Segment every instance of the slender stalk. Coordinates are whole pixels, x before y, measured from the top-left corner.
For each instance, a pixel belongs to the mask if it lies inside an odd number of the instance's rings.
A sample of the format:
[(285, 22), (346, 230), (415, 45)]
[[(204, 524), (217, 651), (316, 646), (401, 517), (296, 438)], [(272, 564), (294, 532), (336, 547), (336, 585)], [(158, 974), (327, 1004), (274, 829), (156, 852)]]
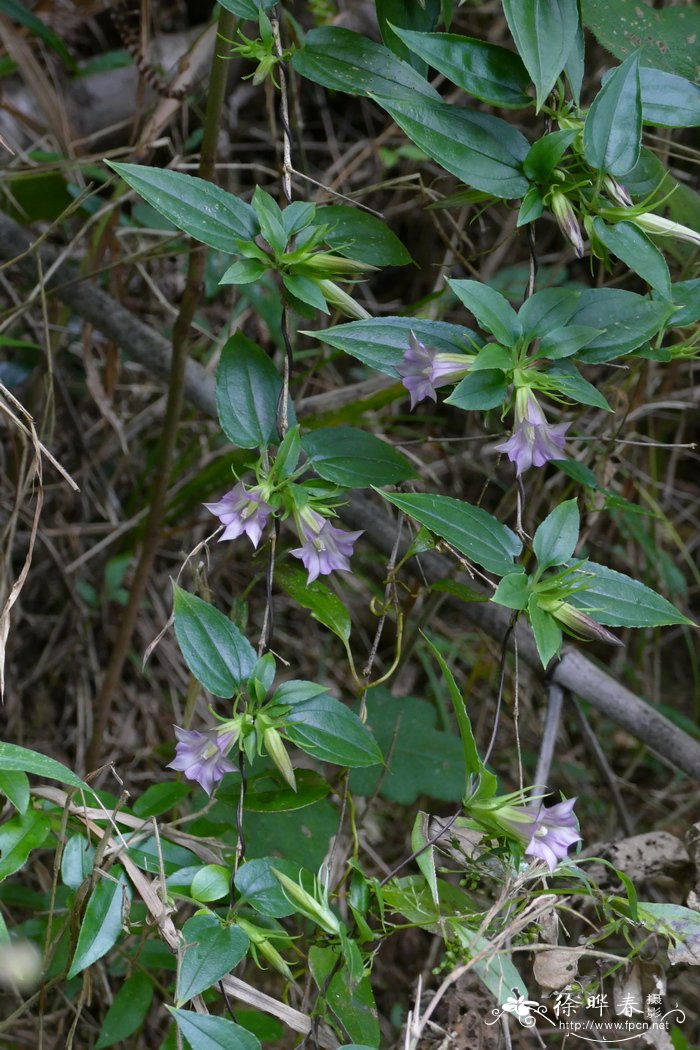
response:
[[(91, 770), (99, 766), (103, 751), (105, 731), (113, 697), (120, 681), (141, 604), (157, 553), (183, 402), (190, 326), (200, 299), (206, 254), (204, 248), (198, 247), (189, 256), (186, 285), (173, 331), (171, 366), (165, 415), (158, 452), (143, 544), (127, 602), (114, 645), (94, 706), (93, 735), (87, 752), (86, 767)], [(212, 62), (198, 174), (201, 178), (212, 180), (215, 170), (219, 124), (226, 89), (228, 60), (216, 48)], [(231, 39), (235, 31), (236, 17), (222, 7), (220, 11), (218, 30), (220, 38)]]

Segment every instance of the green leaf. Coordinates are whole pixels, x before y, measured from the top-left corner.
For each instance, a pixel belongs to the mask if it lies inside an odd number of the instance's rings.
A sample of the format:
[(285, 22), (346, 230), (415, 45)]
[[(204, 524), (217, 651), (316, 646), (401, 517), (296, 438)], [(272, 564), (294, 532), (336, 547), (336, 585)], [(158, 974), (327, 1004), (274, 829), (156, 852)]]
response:
[[(671, 290), (673, 303), (679, 308), (672, 315), (669, 326), (681, 327), (693, 324), (700, 319), (700, 277), (674, 283)], [(653, 293), (653, 298), (659, 298), (658, 293)]]
[(413, 142), (442, 167), (470, 186), (499, 198), (520, 198), (528, 191), (529, 183), (522, 173), (522, 162), (529, 149), (529, 144), (518, 130), (499, 118), (439, 101), (433, 101), (413, 94), (400, 98), (385, 98), (377, 94), (372, 96), (402, 129)]
[(328, 224), (331, 228), (326, 236), (326, 243), (340, 255), (375, 266), (402, 266), (412, 262), (411, 257), (404, 245), (382, 220), (364, 210), (343, 205), (330, 205), (317, 209), (316, 222), (320, 224)]
[(26, 813), (29, 805), (30, 791), (28, 778), (23, 771), (10, 771), (0, 769), (0, 793), (4, 794), (21, 815)]
[(642, 118), (641, 92), (638, 54), (634, 54), (613, 72), (594, 100), (587, 114), (583, 134), (584, 155), (588, 163), (599, 171), (621, 176), (634, 167), (639, 158), (641, 142)]
[[(261, 1045), (257, 1037), (246, 1029), (223, 1017), (202, 1014), (165, 1005), (174, 1019), (181, 1034), (187, 1041), (192, 1050), (261, 1050)], [(232, 0), (225, 0), (228, 4)]]
[(436, 871), (435, 864), (435, 846), (426, 847), (430, 839), (430, 815), (420, 810), (416, 815), (411, 836), (411, 848), (414, 853), (418, 853), (416, 863), (425, 877), (436, 905), (439, 903)]
[(422, 342), (440, 352), (453, 353), (466, 352), (476, 349), (475, 336), (470, 329), (444, 322), (408, 317), (387, 317), (380, 319), (364, 320), (342, 324), (320, 331), (302, 332), (349, 354), (378, 371), (399, 378), (396, 368), (409, 348), (409, 340), (411, 332)]
[(260, 260), (249, 258), (244, 258), (236, 261), (225, 271), (219, 280), (219, 285), (245, 285), (259, 280), (269, 267)]
[(641, 3), (637, 0), (615, 0), (614, 5), (608, 0), (582, 0), (582, 15), (584, 24), (588, 26), (603, 46), (620, 61), (638, 50), (643, 61), (650, 66), (694, 80), (697, 76), (697, 58), (692, 43), (700, 39), (700, 13), (695, 6), (675, 5), (656, 10), (649, 3)]
[(566, 129), (546, 134), (535, 142), (530, 149), (523, 163), (523, 170), (525, 175), (534, 182), (546, 184), (550, 182), (552, 173), (569, 146), (578, 135), (578, 129)]
[[(440, 667), (445, 682), (448, 688), (460, 734), (463, 749), (465, 770), (468, 784), (469, 775), (480, 775), (484, 773), (485, 769), (477, 748), (470, 719), (467, 712), (465, 699), (456, 682), (453, 674), (437, 647), (424, 635), (425, 640)], [(433, 897), (437, 900), (436, 892)]]
[(588, 583), (586, 589), (574, 593), (566, 600), (605, 626), (623, 626), (639, 628), (674, 624), (695, 625), (666, 599), (639, 581), (602, 565), (588, 561), (581, 567), (580, 578)]
[(34, 35), (50, 47), (61, 59), (71, 72), (76, 72), (77, 67), (75, 60), (68, 50), (59, 36), (29, 9), (25, 2), (19, 2), (19, 0), (0, 0), (0, 12), (16, 22), (24, 26)]
[(287, 875), (292, 879), (299, 880), (299, 866), (285, 859), (274, 857), (262, 857), (245, 862), (237, 872), (234, 880), (236, 888), (241, 895), (242, 901), (249, 905), (262, 915), (274, 918), (280, 918), (295, 914), (296, 906), (291, 904), (283, 892), (279, 881), (272, 872), (273, 868)]
[(450, 396), (445, 399), (445, 403), (466, 410), (486, 410), (500, 406), (506, 399), (508, 388), (508, 383), (502, 371), (495, 369), (476, 370), (463, 378), (455, 388)]
[(562, 361), (549, 368), (546, 374), (549, 382), (556, 384), (556, 389), (567, 397), (579, 403), (599, 408), (605, 411), (613, 411), (605, 398), (596, 387), (583, 378), (573, 364), (569, 361)]
[(50, 824), (48, 815), (36, 809), (29, 809), (24, 813), (12, 818), (0, 826), (0, 882), (24, 867), (30, 852), (43, 844), (49, 832)]
[(71, 787), (78, 787), (93, 794), (92, 789), (67, 767), (53, 759), (15, 744), (0, 742), (0, 770), (7, 771), (21, 771), (52, 779)]
[(83, 835), (76, 833), (69, 838), (65, 846), (61, 859), (61, 875), (63, 884), (76, 891), (92, 871), (96, 849)]
[(275, 570), (275, 580), (298, 604), (309, 610), (314, 618), (335, 633), (344, 643), (348, 642), (351, 631), (351, 622), (349, 613), (345, 605), (326, 584), (318, 580), (308, 585), (306, 573), (281, 563)]
[[(295, 298), (317, 310), (328, 315), (330, 311), (322, 290), (315, 280), (306, 276), (295, 274), (283, 274), (282, 280), (285, 287)], [(303, 315), (307, 316), (303, 311)]]
[(125, 903), (131, 900), (131, 892), (122, 869), (116, 866), (110, 869), (110, 874), (101, 876), (90, 896), (83, 918), (74, 955), (67, 975), (68, 981), (101, 958), (115, 945), (122, 931), (122, 916)]
[(532, 222), (539, 218), (544, 213), (544, 200), (541, 190), (536, 186), (531, 186), (523, 198), (519, 211), (516, 225), (519, 228)]
[(326, 694), (322, 694), (294, 705), (285, 722), (284, 735), (294, 744), (317, 759), (348, 767), (368, 766), (383, 762), (382, 755), (370, 731), (348, 707)]
[(577, 308), (571, 319), (571, 324), (595, 327), (601, 329), (601, 333), (578, 354), (578, 360), (583, 362), (602, 363), (631, 352), (652, 338), (664, 325), (673, 312), (673, 308), (666, 303), (650, 300), (633, 292), (610, 288), (592, 288), (582, 290)]
[(104, 1050), (134, 1034), (142, 1025), (148, 1013), (153, 997), (154, 987), (148, 975), (141, 971), (137, 971), (124, 982), (114, 998), (106, 1014), (95, 1050)]
[(671, 964), (684, 963), (695, 965), (700, 959), (700, 913), (684, 906), (670, 903), (643, 902), (638, 904), (635, 920), (648, 929), (661, 934), (670, 940), (675, 945), (679, 945), (676, 952), (672, 947), (669, 953)]
[(593, 229), (596, 236), (611, 253), (621, 260), (634, 272), (640, 276), (666, 300), (671, 300), (671, 281), (668, 265), (663, 255), (642, 229), (632, 222), (620, 221), (610, 227), (598, 216), (593, 218)]
[(260, 9), (267, 10), (274, 6), (277, 0), (218, 0), (221, 6), (243, 19), (258, 21)]
[[(316, 870), (320, 867), (328, 853), (331, 838), (339, 832), (339, 811), (331, 801), (323, 800), (315, 804), (293, 812), (271, 812), (259, 813), (247, 823), (246, 842), (249, 856), (253, 858), (268, 855), (273, 852), (283, 854), (286, 859), (297, 865), (292, 874), (297, 877), (299, 866), (307, 865)], [(279, 870), (279, 864), (275, 861), (274, 866)]]
[(181, 651), (190, 670), (200, 683), (213, 694), (227, 699), (233, 696), (247, 679), (256, 663), (256, 655), (251, 645), (235, 625), (225, 616), (208, 603), (174, 585), (175, 632)]
[(561, 503), (551, 512), (537, 528), (533, 541), (533, 550), (537, 559), (539, 572), (551, 566), (565, 565), (572, 557), (578, 540), (580, 526), (580, 519), (577, 502), (574, 498)]
[(230, 254), (240, 255), (239, 240), (252, 240), (259, 231), (256, 215), (250, 205), (205, 180), (172, 170), (106, 161), (108, 165), (149, 203), (181, 230), (205, 245)]
[(231, 872), (223, 866), (218, 864), (208, 864), (198, 870), (191, 883), (191, 895), (195, 900), (206, 903), (222, 899), (230, 893)]
[(528, 604), (528, 618), (532, 628), (538, 652), (542, 665), (546, 669), (552, 658), (560, 651), (562, 640), (562, 632), (553, 616), (541, 609), (537, 603), (537, 597), (534, 593), (530, 598)]
[(579, 302), (580, 292), (567, 288), (549, 288), (536, 293), (527, 299), (521, 308), (518, 316), (524, 332), (530, 338), (544, 338), (554, 329), (558, 329), (566, 324), (575, 312)]
[(643, 123), (668, 127), (692, 127), (700, 125), (700, 86), (680, 76), (656, 68), (640, 67), (640, 75)]
[(471, 372), (482, 370), (498, 369), (503, 372), (507, 372), (513, 369), (514, 363), (512, 350), (499, 344), (493, 343), (485, 345), (478, 353), (470, 366)]
[(585, 70), (585, 40), (583, 28), (580, 24), (577, 29), (565, 67), (565, 72), (570, 85), (571, 93), (577, 106), (580, 106), (580, 96)]
[(364, 487), (396, 484), (416, 476), (415, 469), (408, 459), (386, 442), (366, 432), (354, 427), (340, 426), (314, 430), (302, 439), (302, 448), (309, 458), (311, 467), (324, 479), (345, 487)]
[(286, 248), (288, 237), (283, 220), (281, 210), (272, 196), (257, 185), (253, 193), (252, 206), (259, 220), (261, 234), (276, 253), (282, 253)]
[(536, 87), (537, 111), (541, 108), (565, 65), (575, 39), (579, 24), (577, 0), (503, 0), (503, 9), (518, 51)]
[(175, 782), (165, 782), (152, 785), (137, 799), (132, 808), (135, 815), (144, 819), (164, 814), (178, 805), (191, 791), (191, 785)]
[[(258, 778), (248, 782), (248, 789), (245, 795), (244, 804), (246, 812), (257, 813), (286, 813), (305, 808), (315, 804), (328, 796), (331, 792), (330, 784), (314, 770), (301, 768), (295, 770), (296, 792), (284, 781), (278, 771), (267, 771)], [(218, 797), (221, 801), (226, 797), (220, 789)]]
[(474, 561), (488, 571), (501, 576), (513, 571), (513, 559), (519, 555), (522, 549), (522, 543), (515, 533), (482, 509), (450, 497), (424, 493), (414, 494), (382, 493), (383, 497), (446, 541), (467, 558)]
[(514, 610), (524, 611), (527, 607), (529, 596), (529, 578), (524, 572), (513, 572), (502, 578), (491, 600), (496, 603)]
[(236, 925), (223, 925), (215, 915), (204, 914), (191, 917), (183, 926), (184, 948), (178, 977), (177, 994), (177, 1006), (181, 1005), (209, 988), (232, 970), (246, 955), (248, 948), (248, 936)]
[(543, 337), (537, 350), (537, 356), (551, 360), (557, 360), (571, 356), (581, 349), (591, 344), (596, 338), (602, 334), (602, 329), (581, 325), (569, 325), (553, 330)]
[[(528, 999), (528, 990), (515, 966), (509, 956), (498, 952), (494, 949), (493, 953), (486, 954), (483, 958), (474, 963), (473, 968), (484, 985), (494, 997), (497, 1004), (503, 1004), (516, 993)], [(468, 956), (474, 956), (489, 948), (490, 942), (481, 936), (471, 940)]]
[[(339, 1020), (349, 1037), (375, 1049), (379, 1047), (380, 1032), (376, 1006), (369, 978), (364, 976), (358, 980), (352, 976), (347, 966), (338, 967), (339, 953), (336, 949), (313, 946), (309, 951), (308, 961), (313, 978), (320, 990), (324, 991), (324, 998), (327, 1006)], [(348, 944), (344, 947), (347, 955)]]
[(441, 4), (439, 0), (425, 0), (417, 4), (406, 4), (404, 0), (375, 0), (376, 13), (383, 42), (401, 59), (408, 62), (424, 77), (427, 72), (427, 64), (406, 43), (401, 30), (429, 31), (434, 28), (440, 15)]
[(217, 409), (222, 428), (230, 440), (240, 448), (265, 448), (272, 441), (277, 441), (277, 405), (282, 386), (282, 380), (266, 353), (242, 333), (238, 332), (224, 344), (217, 374), (216, 389)]
[(396, 34), (412, 52), (459, 87), (483, 101), (504, 108), (522, 108), (530, 105), (532, 100), (527, 90), (530, 83), (530, 77), (518, 56), (505, 48), (470, 37), (444, 33), (417, 32), (407, 29), (395, 27)]
[(513, 347), (522, 334), (522, 325), (517, 315), (505, 297), (488, 285), (472, 280), (448, 280), (448, 284), (463, 304), (475, 317), (481, 328), (493, 334), (499, 343), (507, 347)]
[(404, 97), (409, 91), (433, 100), (439, 98), (438, 94), (418, 72), (395, 56), (389, 49), (346, 29), (324, 25), (307, 33), (304, 47), (293, 54), (292, 65), (298, 74), (331, 89), (366, 97), (371, 94), (380, 95), (384, 98)]
[(453, 730), (446, 732), (435, 728), (436, 709), (426, 701), (415, 697), (394, 698), (381, 686), (370, 691), (367, 705), (368, 721), (382, 750), (387, 755), (386, 768), (352, 770), (349, 780), (352, 793), (371, 797), (378, 788), (382, 797), (402, 805), (412, 805), (421, 794), (443, 801), (456, 802), (463, 798), (465, 789), (464, 754), (462, 743)]

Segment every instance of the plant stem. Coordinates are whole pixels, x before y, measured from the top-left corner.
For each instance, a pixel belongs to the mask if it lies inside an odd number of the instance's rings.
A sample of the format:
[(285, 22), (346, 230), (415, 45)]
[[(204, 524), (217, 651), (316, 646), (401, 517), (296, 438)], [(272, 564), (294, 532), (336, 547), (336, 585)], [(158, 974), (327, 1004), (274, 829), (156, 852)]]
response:
[[(185, 288), (178, 315), (173, 328), (171, 366), (165, 415), (154, 474), (149, 511), (142, 548), (127, 602), (114, 645), (94, 706), (93, 732), (87, 754), (86, 765), (88, 771), (96, 768), (102, 758), (105, 732), (113, 696), (119, 684), (142, 601), (157, 553), (183, 401), (189, 330), (200, 299), (206, 254), (205, 249), (198, 247), (190, 254)], [(219, 123), (226, 90), (228, 59), (215, 48), (211, 69), (198, 174), (201, 178), (212, 180), (215, 172)], [(232, 39), (236, 25), (236, 17), (222, 7), (219, 16), (219, 38)]]

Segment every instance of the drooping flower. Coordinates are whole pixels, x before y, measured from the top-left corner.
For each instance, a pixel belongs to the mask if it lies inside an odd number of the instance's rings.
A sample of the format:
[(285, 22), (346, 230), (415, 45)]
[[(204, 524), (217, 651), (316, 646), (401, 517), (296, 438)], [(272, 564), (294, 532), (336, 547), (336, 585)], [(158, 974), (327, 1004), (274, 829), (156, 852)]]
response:
[(463, 354), (455, 353), (440, 353), (422, 343), (412, 331), (409, 337), (409, 347), (404, 354), (402, 360), (396, 367), (405, 388), (409, 391), (412, 409), (421, 401), (427, 398), (437, 401), (436, 389), (463, 377), (468, 372), (472, 359)]
[(526, 843), (525, 854), (545, 861), (550, 871), (553, 872), (558, 863), (566, 857), (570, 847), (581, 839), (573, 809), (576, 802), (576, 797), (548, 807), (542, 805), (526, 806), (519, 810), (515, 807), (502, 811), (498, 817), (500, 823)]
[(700, 246), (700, 232), (651, 212), (646, 212), (639, 214), (630, 213), (629, 220), (645, 231), (657, 236), (665, 236), (687, 241), (696, 246)]
[(584, 243), (576, 214), (566, 195), (555, 189), (551, 195), (551, 210), (562, 232), (572, 245), (578, 258), (582, 258), (584, 253)]
[(211, 796), (213, 790), (227, 772), (233, 772), (236, 768), (227, 756), (228, 751), (235, 741), (237, 734), (231, 730), (210, 729), (205, 731), (187, 730), (174, 726), (178, 742), (176, 746), (176, 757), (167, 767), (184, 773), (187, 779), (198, 782), (205, 792)]
[(510, 461), (516, 464), (516, 472), (518, 477), (532, 466), (539, 467), (552, 460), (562, 459), (565, 442), (565, 436), (570, 424), (549, 424), (535, 396), (529, 387), (521, 387), (516, 391), (515, 410), (515, 424), (512, 436), (505, 441), (495, 446), (495, 450), (506, 453)]
[(236, 539), (245, 532), (255, 547), (258, 545), (269, 516), (273, 509), (263, 498), (258, 487), (247, 489), (242, 482), (239, 482), (217, 502), (203, 504), (207, 509), (217, 516), (225, 527), (219, 541)]
[(308, 583), (312, 583), (320, 575), (326, 575), (335, 570), (350, 571), (349, 559), (352, 555), (355, 542), (362, 535), (362, 531), (348, 532), (335, 527), (322, 515), (307, 506), (295, 515), (296, 525), (303, 545), (289, 552), (294, 556), (300, 559), (308, 572)]
[(582, 610), (568, 602), (554, 599), (549, 601), (545, 600), (539, 603), (541, 607), (559, 621), (572, 636), (582, 640), (595, 640), (605, 642), (617, 646), (622, 646), (623, 642)]

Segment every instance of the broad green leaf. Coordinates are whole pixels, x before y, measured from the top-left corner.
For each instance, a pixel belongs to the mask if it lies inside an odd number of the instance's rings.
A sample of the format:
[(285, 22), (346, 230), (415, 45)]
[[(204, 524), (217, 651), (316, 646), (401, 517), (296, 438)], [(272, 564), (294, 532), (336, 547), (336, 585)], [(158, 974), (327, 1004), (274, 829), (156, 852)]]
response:
[(531, 146), (528, 154), (523, 163), (523, 172), (534, 182), (548, 183), (551, 181), (552, 173), (563, 156), (578, 134), (578, 130), (574, 128), (563, 131), (553, 131), (548, 135), (544, 135)]
[[(379, 1047), (380, 1031), (377, 1016), (377, 1010), (369, 977), (353, 978), (347, 966), (338, 967), (339, 954), (335, 949), (313, 946), (308, 953), (309, 967), (318, 988), (325, 991), (324, 997), (327, 1005), (340, 1022), (350, 1038), (375, 1048)], [(349, 951), (346, 944), (345, 955)]]
[(697, 76), (697, 57), (693, 46), (700, 38), (700, 13), (695, 5), (672, 5), (658, 9), (637, 0), (615, 0), (614, 5), (608, 0), (582, 0), (582, 17), (585, 25), (592, 31), (603, 46), (620, 61), (637, 50), (646, 65), (694, 80)]
[(435, 903), (439, 903), (437, 880), (435, 864), (435, 847), (427, 845), (430, 840), (430, 815), (420, 810), (416, 815), (411, 836), (411, 848), (414, 853), (418, 853), (416, 861), (428, 884)]
[(384, 98), (403, 97), (410, 91), (429, 99), (438, 99), (439, 95), (417, 71), (397, 57), (387, 48), (346, 29), (324, 25), (308, 33), (303, 48), (294, 52), (292, 64), (297, 73), (328, 88), (362, 96), (380, 95)]
[(154, 985), (146, 973), (142, 971), (137, 971), (124, 982), (114, 998), (107, 1012), (95, 1050), (103, 1050), (125, 1040), (136, 1032), (144, 1022), (150, 1008), (153, 997)]
[(345, 352), (383, 373), (398, 378), (396, 368), (408, 349), (411, 332), (422, 342), (440, 352), (451, 353), (472, 352), (482, 344), (470, 329), (444, 322), (408, 317), (384, 317), (386, 318), (350, 322), (323, 330), (304, 333)]
[[(415, 925), (437, 932), (444, 932), (446, 923), (455, 916), (473, 914), (475, 910), (473, 898), (460, 887), (441, 878), (437, 880), (439, 900), (437, 908), (431, 894), (422, 876), (410, 876), (391, 880), (383, 889), (384, 900), (391, 909), (399, 912)], [(463, 928), (461, 923), (451, 926), (455, 933)]]
[(89, 898), (82, 921), (75, 951), (67, 976), (68, 981), (101, 958), (115, 945), (122, 932), (122, 916), (125, 905), (131, 898), (131, 892), (122, 869), (116, 866), (111, 868), (109, 874), (100, 877)]
[(552, 566), (563, 565), (572, 558), (579, 537), (580, 521), (577, 501), (573, 499), (560, 503), (538, 526), (533, 541), (533, 550), (537, 559), (539, 571)]
[(24, 813), (12, 818), (0, 826), (0, 882), (24, 867), (30, 853), (44, 843), (50, 828), (48, 815), (39, 810), (30, 808)]
[(198, 870), (191, 883), (191, 895), (195, 900), (206, 903), (222, 899), (230, 893), (231, 872), (225, 867), (218, 864), (208, 864)]
[(348, 767), (368, 766), (383, 762), (382, 755), (370, 731), (348, 707), (328, 695), (322, 694), (295, 705), (285, 720), (284, 734), (292, 743), (317, 759)]
[(156, 816), (160, 816), (177, 806), (183, 799), (189, 795), (192, 789), (191, 785), (170, 781), (152, 785), (137, 799), (132, 808), (135, 815), (144, 819)]
[[(529, 997), (527, 988), (510, 957), (494, 950), (493, 954), (488, 954), (483, 958), (474, 963), (474, 969), (479, 978), (492, 995), (499, 1007), (516, 994), (526, 999)], [(470, 942), (469, 956), (477, 955), (489, 947), (489, 943), (484, 937), (478, 937)]]
[(514, 356), (511, 349), (496, 343), (487, 344), (479, 351), (470, 367), (472, 373), (481, 370), (486, 370), (497, 369), (503, 372), (509, 372), (514, 366)]
[(291, 878), (297, 880), (300, 874), (298, 866), (285, 859), (274, 857), (262, 857), (248, 861), (239, 868), (234, 880), (236, 888), (244, 902), (261, 914), (274, 918), (281, 918), (294, 914), (296, 910), (284, 894), (279, 881), (272, 872), (273, 868), (286, 874)]
[(579, 24), (577, 0), (503, 0), (503, 9), (518, 51), (531, 77), (536, 89), (537, 111), (541, 108), (565, 66), (575, 39)]
[(412, 805), (421, 794), (443, 801), (455, 802), (463, 798), (465, 788), (464, 753), (461, 741), (453, 731), (447, 732), (435, 728), (436, 708), (424, 700), (413, 697), (393, 698), (382, 686), (371, 690), (367, 702), (368, 721), (383, 752), (387, 757), (385, 768), (356, 769), (351, 772), (349, 780), (352, 793), (370, 797), (378, 788), (382, 797), (402, 805)]
[(424, 0), (420, 3), (408, 4), (403, 0), (375, 0), (376, 13), (383, 42), (400, 58), (409, 63), (424, 77), (427, 72), (427, 65), (416, 52), (407, 45), (401, 30), (429, 31), (434, 29), (440, 15), (441, 7), (441, 0)]
[(532, 222), (539, 218), (544, 213), (544, 201), (542, 192), (538, 186), (531, 186), (523, 198), (518, 214), (516, 226), (519, 228)]
[(700, 125), (700, 86), (682, 77), (655, 68), (641, 67), (640, 72), (643, 123), (669, 127), (693, 127)]
[(382, 220), (364, 210), (343, 205), (330, 205), (317, 209), (316, 220), (317, 224), (328, 224), (331, 228), (326, 237), (326, 243), (341, 255), (376, 266), (401, 266), (412, 262), (411, 257), (404, 245)]
[(524, 611), (527, 607), (529, 596), (529, 578), (524, 572), (513, 572), (502, 578), (491, 599), (495, 603), (514, 610)]
[(351, 622), (349, 613), (344, 603), (326, 584), (317, 580), (308, 585), (306, 574), (289, 565), (281, 564), (275, 568), (275, 580), (296, 602), (310, 611), (313, 617), (336, 634), (344, 643), (348, 642), (351, 631)]
[(63, 883), (71, 889), (76, 890), (92, 872), (95, 853), (95, 847), (82, 835), (76, 833), (69, 838), (65, 846), (61, 859), (61, 875)]
[(566, 288), (549, 288), (536, 293), (527, 299), (521, 308), (518, 316), (524, 332), (530, 338), (545, 338), (548, 333), (565, 325), (576, 311), (580, 294), (577, 290)]
[(508, 384), (502, 371), (493, 369), (485, 369), (472, 372), (459, 382), (450, 396), (445, 399), (445, 403), (466, 410), (486, 410), (500, 406), (506, 399), (508, 388)]
[(622, 221), (609, 226), (598, 215), (592, 222), (595, 235), (608, 250), (641, 277), (665, 299), (671, 300), (671, 281), (668, 265), (662, 253), (644, 232), (633, 222)]
[(571, 356), (581, 349), (586, 347), (602, 334), (602, 329), (590, 327), (585, 325), (568, 325), (561, 328), (555, 329), (542, 338), (537, 349), (537, 356), (553, 360), (562, 359)]
[(24, 772), (19, 770), (13, 771), (0, 769), (0, 792), (6, 796), (20, 814), (26, 813), (29, 805), (30, 791), (28, 778)]
[[(300, 866), (307, 865), (315, 870), (319, 868), (327, 855), (331, 838), (339, 831), (339, 810), (333, 803), (326, 799), (294, 812), (271, 812), (257, 813), (253, 819), (246, 822), (246, 844), (249, 857), (254, 858), (268, 855), (274, 851), (298, 866), (293, 874), (297, 874)], [(275, 867), (279, 869), (279, 864), (275, 862)]]
[[(671, 315), (670, 326), (681, 327), (693, 324), (700, 319), (700, 277), (685, 281), (677, 282), (672, 285), (671, 296), (673, 303), (679, 308)], [(654, 294), (653, 298), (659, 298), (658, 294)]]
[(546, 669), (553, 657), (559, 653), (562, 641), (562, 632), (553, 616), (541, 609), (537, 603), (537, 597), (533, 593), (529, 600), (527, 609), (529, 622), (532, 628), (538, 652), (542, 665)]
[(230, 699), (247, 679), (256, 663), (255, 651), (237, 627), (212, 605), (174, 585), (175, 633), (181, 650), (189, 669), (201, 684), (216, 696)]
[(363, 487), (397, 484), (415, 476), (415, 469), (408, 459), (386, 442), (366, 432), (354, 427), (339, 426), (314, 430), (302, 439), (302, 447), (307, 456), (314, 471), (324, 479), (345, 487)]
[(546, 373), (548, 381), (554, 384), (559, 392), (579, 403), (599, 408), (605, 411), (613, 411), (605, 398), (596, 387), (583, 378), (573, 364), (569, 361), (564, 360), (550, 367)]
[(501, 345), (513, 347), (522, 334), (522, 325), (517, 315), (505, 297), (488, 285), (472, 280), (448, 280), (448, 284), (462, 303), (475, 317), (481, 328), (493, 334)]
[(253, 192), (252, 206), (258, 218), (262, 237), (273, 249), (277, 253), (283, 252), (287, 245), (288, 236), (283, 219), (281, 209), (272, 196), (258, 185)]
[[(244, 800), (245, 811), (253, 813), (284, 813), (302, 809), (315, 804), (328, 796), (331, 792), (331, 786), (320, 774), (313, 770), (302, 768), (295, 770), (296, 790), (292, 790), (277, 771), (268, 771), (255, 781), (249, 781)], [(223, 792), (219, 791), (219, 799), (223, 799)]]
[(580, 106), (580, 96), (585, 70), (585, 40), (583, 26), (578, 26), (564, 70), (570, 86), (571, 93), (577, 106)]
[(223, 925), (217, 917), (211, 914), (199, 914), (189, 919), (183, 926), (184, 948), (179, 970), (177, 989), (177, 1006), (181, 1005), (209, 988), (232, 970), (246, 955), (248, 948), (248, 936), (236, 925)]
[(532, 99), (527, 90), (530, 84), (530, 77), (518, 56), (505, 48), (470, 37), (444, 33), (417, 32), (396, 27), (396, 34), (412, 52), (459, 87), (483, 101), (504, 108), (521, 108), (531, 105)]
[(583, 289), (580, 296), (578, 306), (571, 319), (571, 324), (595, 327), (603, 330), (578, 355), (578, 361), (597, 363), (608, 361), (633, 351), (655, 336), (674, 311), (667, 303), (650, 300), (633, 292), (610, 288)]
[(414, 494), (382, 493), (384, 498), (442, 538), (467, 558), (474, 561), (488, 571), (501, 576), (513, 571), (513, 559), (519, 555), (522, 549), (522, 543), (515, 533), (484, 510), (451, 497), (422, 493)]
[(221, 285), (245, 285), (258, 281), (269, 268), (265, 263), (259, 260), (250, 258), (242, 258), (233, 263), (223, 274), (218, 283)]
[(501, 119), (476, 111), (420, 97), (414, 94), (388, 98), (373, 93), (375, 99), (395, 121), (415, 144), (442, 167), (470, 186), (499, 198), (520, 198), (528, 191), (529, 183), (522, 173), (522, 162), (529, 149), (529, 143), (518, 130)]
[(648, 627), (675, 624), (693, 625), (693, 621), (685, 616), (666, 599), (639, 581), (602, 565), (588, 561), (580, 568), (580, 578), (588, 583), (587, 589), (576, 592), (567, 599), (571, 604), (588, 613), (598, 622), (606, 626)]
[[(291, 274), (283, 274), (282, 279), (285, 288), (296, 299), (325, 314), (329, 314), (330, 310), (323, 293), (317, 282), (311, 278), (301, 275)], [(305, 310), (298, 311), (304, 316), (310, 316)], [(294, 304), (296, 310), (299, 304)]]
[(221, 6), (243, 19), (258, 21), (259, 13), (260, 9), (266, 10), (272, 8), (278, 0), (218, 0)]
[(136, 192), (177, 227), (203, 244), (229, 254), (240, 254), (238, 240), (252, 240), (260, 230), (252, 206), (205, 180), (173, 170), (107, 161), (108, 165)]
[(584, 155), (589, 164), (601, 172), (621, 176), (632, 169), (638, 161), (641, 146), (642, 112), (639, 66), (639, 56), (635, 53), (613, 72), (594, 100), (587, 114), (583, 134)]
[(217, 409), (222, 428), (230, 440), (240, 448), (264, 448), (272, 441), (277, 441), (277, 405), (283, 382), (275, 367), (266, 353), (242, 333), (237, 331), (224, 345), (217, 374), (216, 387)]
[(92, 793), (91, 789), (78, 776), (65, 766), (51, 758), (29, 749), (10, 743), (0, 742), (0, 770), (7, 771), (21, 771), (52, 779), (71, 787), (77, 787)]
[(166, 1007), (175, 1021), (180, 1032), (192, 1050), (261, 1050), (261, 1045), (256, 1036), (246, 1029), (226, 1018), (177, 1008), (166, 1004)]

